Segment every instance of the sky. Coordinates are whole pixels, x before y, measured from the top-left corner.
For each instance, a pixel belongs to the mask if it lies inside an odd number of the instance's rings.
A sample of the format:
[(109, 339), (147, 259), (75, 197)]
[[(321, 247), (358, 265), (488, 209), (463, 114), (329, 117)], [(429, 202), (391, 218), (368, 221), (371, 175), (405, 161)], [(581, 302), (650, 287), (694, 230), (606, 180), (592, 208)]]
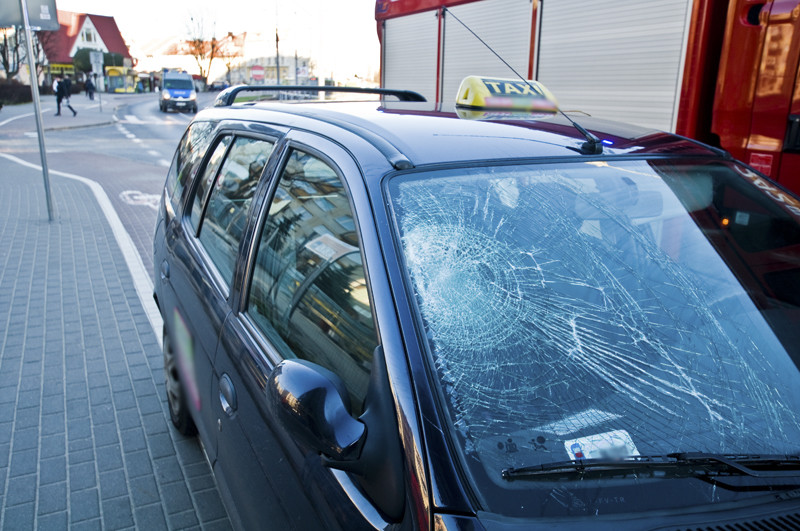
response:
[(210, 35), (212, 31), (221, 36), (231, 32), (263, 33), (274, 36), (276, 28), (279, 34), (281, 55), (298, 55), (311, 57), (317, 65), (316, 73), (321, 77), (333, 75), (338, 79), (369, 76), (379, 71), (379, 45), (374, 14), (376, 0), (133, 0), (56, 0), (57, 9), (76, 12), (113, 16), (127, 44), (132, 48), (160, 37), (171, 36), (186, 37), (193, 26), (191, 20), (202, 23), (204, 31)]

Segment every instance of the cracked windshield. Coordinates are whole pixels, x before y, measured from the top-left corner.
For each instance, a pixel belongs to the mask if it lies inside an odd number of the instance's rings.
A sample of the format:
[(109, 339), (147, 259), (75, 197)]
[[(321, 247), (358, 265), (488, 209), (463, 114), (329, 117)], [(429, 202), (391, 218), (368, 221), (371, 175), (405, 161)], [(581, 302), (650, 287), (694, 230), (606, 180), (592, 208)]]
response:
[(387, 187), (430, 355), (465, 459), (502, 488), (530, 488), (530, 484), (503, 481), (503, 469), (586, 458), (607, 458), (689, 451), (724, 453), (786, 453), (798, 452), (800, 395), (796, 335), (786, 324), (797, 317), (798, 254), (786, 252), (786, 244), (797, 241), (796, 208), (775, 204), (749, 183), (761, 178), (732, 165), (639, 161), (618, 161), (457, 169), (397, 176)]

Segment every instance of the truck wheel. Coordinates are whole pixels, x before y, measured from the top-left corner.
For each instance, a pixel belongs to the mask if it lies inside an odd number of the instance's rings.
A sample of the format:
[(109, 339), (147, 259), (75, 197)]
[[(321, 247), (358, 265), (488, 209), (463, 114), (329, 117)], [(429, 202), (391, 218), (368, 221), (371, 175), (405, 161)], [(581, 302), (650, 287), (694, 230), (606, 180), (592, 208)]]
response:
[(166, 392), (170, 413), (171, 420), (178, 432), (189, 437), (197, 433), (196, 426), (191, 416), (186, 399), (185, 390), (180, 380), (177, 364), (177, 360), (168, 335), (165, 326), (163, 330), (163, 350)]

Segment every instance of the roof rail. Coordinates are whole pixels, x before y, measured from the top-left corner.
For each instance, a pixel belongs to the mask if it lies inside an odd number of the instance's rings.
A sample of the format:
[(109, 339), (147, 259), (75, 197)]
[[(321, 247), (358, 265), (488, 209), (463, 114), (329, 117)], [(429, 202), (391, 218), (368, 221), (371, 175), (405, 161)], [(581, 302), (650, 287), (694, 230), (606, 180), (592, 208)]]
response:
[(214, 107), (222, 107), (232, 105), (237, 95), (241, 92), (249, 91), (254, 92), (304, 91), (309, 92), (338, 92), (372, 94), (397, 97), (400, 101), (415, 102), (423, 102), (427, 101), (424, 96), (414, 91), (376, 88), (349, 87), (327, 86), (317, 86), (313, 85), (309, 86), (271, 85), (238, 85), (226, 89), (217, 96), (214, 103)]

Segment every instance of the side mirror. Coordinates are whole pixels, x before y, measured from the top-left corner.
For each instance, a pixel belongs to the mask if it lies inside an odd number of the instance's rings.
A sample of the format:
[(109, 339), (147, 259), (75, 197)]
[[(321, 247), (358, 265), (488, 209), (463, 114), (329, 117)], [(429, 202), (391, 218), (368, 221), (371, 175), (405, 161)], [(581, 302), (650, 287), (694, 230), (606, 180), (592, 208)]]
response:
[(366, 426), (351, 416), (349, 405), (349, 396), (338, 376), (318, 365), (302, 360), (283, 360), (271, 373), (267, 383), (268, 403), (274, 414), (301, 444), (314, 449), (333, 461), (353, 461), (359, 458), (366, 435)]

